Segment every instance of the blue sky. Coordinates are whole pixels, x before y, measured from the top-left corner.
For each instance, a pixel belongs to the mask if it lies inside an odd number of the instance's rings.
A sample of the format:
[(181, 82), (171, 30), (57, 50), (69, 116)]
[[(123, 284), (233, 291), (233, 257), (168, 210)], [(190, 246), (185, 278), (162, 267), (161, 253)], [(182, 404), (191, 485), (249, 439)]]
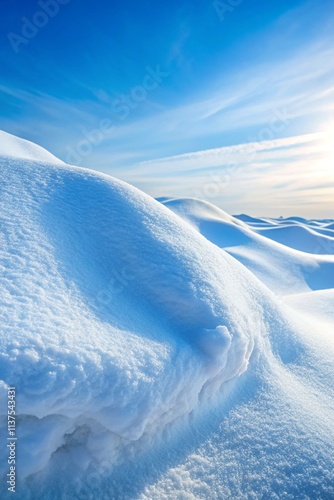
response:
[(256, 215), (298, 215), (333, 217), (334, 186), (332, 137), (334, 130), (334, 1), (237, 0), (219, 1), (118, 2), (71, 0), (12, 0), (1, 7), (0, 104), (2, 129), (40, 144), (65, 161), (100, 170), (128, 181), (155, 196), (195, 196), (205, 198), (232, 213), (247, 212)]

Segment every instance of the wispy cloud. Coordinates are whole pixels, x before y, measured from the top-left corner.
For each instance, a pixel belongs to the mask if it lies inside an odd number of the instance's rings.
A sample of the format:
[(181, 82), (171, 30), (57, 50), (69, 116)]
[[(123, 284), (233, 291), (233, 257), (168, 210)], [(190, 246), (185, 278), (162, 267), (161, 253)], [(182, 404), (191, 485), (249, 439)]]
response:
[[(127, 173), (134, 183), (154, 196), (185, 196), (205, 198), (232, 213), (243, 211), (257, 215), (265, 214), (275, 216), (296, 214), (310, 216), (329, 217), (334, 215), (333, 209), (334, 189), (334, 173), (331, 166), (333, 158), (327, 133), (317, 133), (257, 143), (249, 143), (179, 155), (141, 163), (132, 167)], [(312, 203), (312, 215), (309, 207)]]
[[(277, 138), (314, 130), (319, 121), (328, 119), (333, 109), (334, 81), (334, 45), (320, 39), (293, 51), (287, 57), (259, 62), (254, 65), (248, 65), (242, 70), (235, 70), (222, 80), (217, 70), (216, 81), (203, 81), (203, 87), (180, 105), (160, 105), (157, 100), (160, 93), (151, 93), (146, 101), (138, 104), (126, 120), (121, 120), (112, 110), (108, 101), (97, 97), (102, 95), (99, 89), (88, 88), (86, 99), (60, 98), (41, 92), (17, 88), (8, 84), (0, 85), (0, 92), (12, 98), (20, 110), (20, 131), (29, 139), (35, 140), (49, 148), (51, 140), (45, 134), (51, 123), (59, 127), (58, 133), (54, 129), (52, 151), (65, 160), (67, 145), (75, 146), (77, 142), (83, 139), (82, 128), (95, 129), (101, 119), (111, 119), (115, 125), (113, 133), (105, 136), (103, 142), (93, 149), (92, 154), (83, 159), (83, 165), (109, 171), (118, 166), (126, 167), (126, 162), (117, 160), (130, 148), (132, 160), (151, 159), (181, 152), (234, 143), (258, 140), (258, 132), (273, 120), (277, 111), (288, 114), (289, 122), (281, 133), (276, 132)], [(175, 50), (180, 51), (185, 40), (181, 37)], [(12, 122), (9, 131), (17, 132), (18, 126)], [(36, 123), (32, 137), (31, 121)]]
[[(95, 61), (88, 49), (89, 67), (96, 77), (88, 78), (82, 73), (71, 70), (71, 61), (53, 68), (54, 85), (36, 86), (21, 83), (28, 68), (38, 66), (41, 53), (27, 55), (26, 66), (18, 69), (16, 81), (4, 80), (0, 87), (0, 97), (8, 113), (4, 113), (1, 128), (41, 144), (66, 162), (68, 149), (77, 153), (83, 143), (88, 141), (87, 154), (72, 156), (82, 165), (112, 174), (136, 185), (156, 196), (165, 195), (214, 196), (213, 201), (232, 211), (249, 211), (278, 214), (283, 204), (287, 211), (297, 203), (318, 200), (323, 197), (325, 210), (330, 206), (332, 172), (328, 160), (329, 154), (316, 131), (334, 115), (334, 54), (333, 17), (322, 9), (314, 26), (312, 18), (319, 7), (313, 2), (305, 2), (259, 29), (248, 33), (248, 37), (235, 37), (236, 44), (231, 52), (224, 45), (224, 33), (213, 32), (218, 45), (208, 39), (209, 29), (201, 17), (194, 16), (194, 12), (204, 12), (195, 5), (187, 6), (166, 25), (160, 40), (163, 48), (150, 53), (162, 58), (156, 61), (170, 76), (132, 108), (124, 120), (113, 109), (111, 102), (142, 84), (148, 62), (142, 57), (129, 59), (115, 47), (113, 55), (117, 68), (110, 68), (111, 60), (105, 51), (113, 48), (113, 44), (102, 31), (93, 39), (108, 42)], [(109, 120), (113, 124), (111, 133), (102, 133), (102, 139), (94, 143), (89, 138), (97, 131), (101, 138), (101, 120)], [(138, 23), (124, 12), (130, 35), (137, 36), (141, 31)], [(51, 81), (44, 67), (39, 67), (39, 74)], [(305, 33), (305, 29), (321, 25), (323, 29)], [(10, 58), (8, 75), (12, 74), (15, 64)], [(212, 21), (228, 31), (216, 18)], [(136, 40), (143, 49), (145, 40)], [(81, 64), (87, 64), (86, 58), (80, 58)], [(202, 59), (197, 67), (196, 56)]]

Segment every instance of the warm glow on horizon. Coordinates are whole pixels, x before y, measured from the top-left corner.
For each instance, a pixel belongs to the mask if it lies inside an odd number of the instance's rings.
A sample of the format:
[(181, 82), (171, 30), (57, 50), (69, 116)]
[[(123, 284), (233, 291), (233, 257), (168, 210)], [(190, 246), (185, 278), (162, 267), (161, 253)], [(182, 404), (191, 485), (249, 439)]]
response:
[(330, 121), (321, 127), (319, 142), (320, 149), (321, 153), (321, 173), (327, 176), (334, 177), (334, 172), (333, 168), (334, 162), (334, 121)]

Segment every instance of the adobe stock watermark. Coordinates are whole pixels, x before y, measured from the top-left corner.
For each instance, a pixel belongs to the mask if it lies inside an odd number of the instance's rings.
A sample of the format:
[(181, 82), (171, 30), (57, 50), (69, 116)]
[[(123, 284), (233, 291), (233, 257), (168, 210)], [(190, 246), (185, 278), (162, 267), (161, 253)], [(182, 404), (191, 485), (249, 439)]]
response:
[[(156, 65), (156, 67), (146, 66), (145, 69), (146, 73), (144, 76), (141, 84), (133, 87), (128, 94), (122, 94), (119, 98), (112, 100), (108, 97), (103, 99), (108, 102), (110, 106), (110, 113), (116, 117), (120, 121), (126, 120), (129, 116), (142, 102), (146, 100), (150, 92), (156, 90), (170, 73), (161, 70), (160, 65)], [(116, 129), (116, 123), (108, 117), (105, 117), (99, 121), (98, 127), (90, 130), (82, 129), (82, 135), (85, 137), (76, 143), (75, 147), (69, 146), (65, 147), (66, 155), (66, 163), (80, 165), (83, 159), (91, 154), (94, 148), (102, 143), (106, 136), (110, 136)]]
[(111, 304), (115, 296), (121, 294), (128, 285), (135, 279), (135, 274), (132, 265), (128, 264), (119, 270), (115, 269), (112, 271), (112, 275), (106, 287), (99, 291), (96, 297), (96, 304), (99, 308), (100, 306), (107, 307)]
[(41, 10), (37, 10), (29, 20), (26, 16), (21, 18), (22, 24), (20, 34), (8, 32), (7, 37), (15, 53), (18, 53), (21, 45), (27, 45), (31, 39), (32, 39), (38, 34), (40, 29), (44, 28), (48, 23), (50, 19), (55, 17), (60, 12), (60, 6), (68, 4), (71, 0), (39, 0), (37, 3)]
[(157, 89), (160, 85), (169, 75), (169, 73), (161, 70), (159, 65), (154, 69), (147, 65), (145, 69), (146, 73), (141, 84), (132, 88), (129, 94), (123, 94), (117, 99), (111, 101), (111, 112), (118, 117), (119, 120), (125, 120), (130, 115), (131, 111), (137, 108), (139, 104), (146, 100), (149, 92)]
[(111, 134), (115, 130), (115, 126), (113, 122), (109, 118), (105, 118), (100, 120), (97, 128), (92, 129), (88, 130), (84, 128), (81, 129), (81, 132), (84, 138), (77, 142), (77, 144), (73, 147), (68, 145), (65, 149), (66, 153), (66, 157), (65, 159), (66, 163), (76, 165), (80, 165), (83, 159), (91, 154), (94, 148), (95, 147), (102, 143), (102, 142), (106, 136)]
[(221, 21), (225, 21), (225, 16), (227, 13), (231, 13), (244, 1), (242, 0), (228, 0), (224, 1), (218, 0), (214, 0), (212, 4)]
[(261, 143), (265, 141), (271, 141), (289, 125), (293, 117), (288, 113), (286, 109), (276, 109), (268, 122), (268, 125), (261, 128), (258, 132), (256, 136), (249, 136), (243, 148), (237, 149), (232, 146), (226, 149), (227, 154), (231, 153), (235, 153), (235, 159), (224, 168), (222, 173), (220, 168), (216, 173), (209, 175), (209, 181), (205, 183), (200, 187), (194, 187), (192, 191), (195, 197), (203, 199), (212, 199), (216, 198), (223, 193), (230, 183), (232, 178), (238, 171), (242, 164), (253, 162), (261, 148)]

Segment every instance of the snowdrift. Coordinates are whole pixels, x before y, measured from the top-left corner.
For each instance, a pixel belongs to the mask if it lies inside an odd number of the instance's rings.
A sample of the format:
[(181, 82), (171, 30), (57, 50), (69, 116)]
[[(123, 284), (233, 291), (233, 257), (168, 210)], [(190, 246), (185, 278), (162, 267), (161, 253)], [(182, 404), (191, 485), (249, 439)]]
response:
[[(292, 494), (293, 488), (332, 493), (331, 472), (334, 462), (328, 444), (333, 437), (332, 359), (331, 317), (324, 327), (323, 354), (314, 342), (312, 315), (305, 328), (299, 300), (294, 311), (272, 292), (289, 288), (280, 274), (295, 272), (299, 293), (310, 291), (312, 280), (305, 277), (304, 266), (313, 267), (313, 289), (332, 286), (333, 256), (312, 256), (271, 241), (253, 231), (246, 222), (234, 218), (208, 203), (191, 200), (155, 200), (137, 189), (111, 177), (60, 162), (41, 148), (4, 133), (0, 135), (1, 236), (0, 313), (1, 331), (0, 376), (2, 436), (7, 436), (7, 387), (17, 387), (18, 498), (128, 498), (181, 498), (185, 488), (194, 498), (246, 495), (256, 491)], [(289, 453), (295, 454), (296, 474), (289, 475), (286, 462)], [(254, 447), (262, 457), (259, 462), (246, 456)], [(246, 487), (239, 473), (243, 466), (250, 478)], [(273, 459), (270, 441), (282, 447)], [(6, 464), (6, 446), (0, 449), (1, 464)], [(270, 291), (264, 283), (277, 283)], [(265, 254), (270, 254), (265, 264), (260, 262)], [(298, 473), (303, 462), (306, 474)], [(7, 470), (1, 471), (4, 485)]]
[[(162, 203), (176, 213), (210, 241), (223, 249), (242, 263), (272, 290), (279, 294), (292, 294), (321, 289), (334, 288), (334, 249), (333, 245), (334, 239), (318, 233), (313, 241), (312, 255), (305, 250), (309, 248), (310, 241), (307, 239), (304, 252), (292, 249), (291, 241), (302, 243), (298, 239), (301, 231), (312, 231), (303, 227), (289, 227), (290, 233), (286, 232), (287, 227), (284, 220), (256, 219), (245, 215), (233, 217), (208, 202), (191, 198), (180, 198), (178, 199), (162, 199)], [(264, 236), (271, 236), (274, 231), (282, 236), (276, 238), (282, 241), (287, 240), (285, 246)], [(266, 225), (266, 229), (258, 230), (259, 224), (262, 228)]]
[[(117, 180), (82, 169), (45, 163), (39, 161), (40, 151), (36, 149), (36, 160), (1, 160), (2, 260), (4, 264), (1, 283), (2, 349), (0, 361), (2, 385), (2, 407), (5, 407), (6, 383), (15, 386), (20, 396), (21, 427), (24, 431), (20, 447), (20, 477), (24, 478), (44, 468), (54, 452), (65, 453), (74, 448), (77, 434), (85, 432), (86, 462), (98, 461), (110, 455), (111, 461), (118, 459), (117, 449), (150, 433), (192, 410), (213, 384), (219, 385), (245, 371), (254, 348), (255, 338), (261, 331), (259, 298), (264, 292), (235, 260), (212, 245), (159, 203), (136, 189)], [(33, 440), (37, 427), (44, 429)], [(32, 445), (35, 458), (29, 459)]]
[(308, 227), (304, 224), (297, 223), (284, 226), (283, 224), (280, 224), (274, 228), (270, 227), (258, 229), (259, 233), (269, 238), (299, 250), (314, 254), (334, 254), (334, 232), (320, 226), (316, 227)]

